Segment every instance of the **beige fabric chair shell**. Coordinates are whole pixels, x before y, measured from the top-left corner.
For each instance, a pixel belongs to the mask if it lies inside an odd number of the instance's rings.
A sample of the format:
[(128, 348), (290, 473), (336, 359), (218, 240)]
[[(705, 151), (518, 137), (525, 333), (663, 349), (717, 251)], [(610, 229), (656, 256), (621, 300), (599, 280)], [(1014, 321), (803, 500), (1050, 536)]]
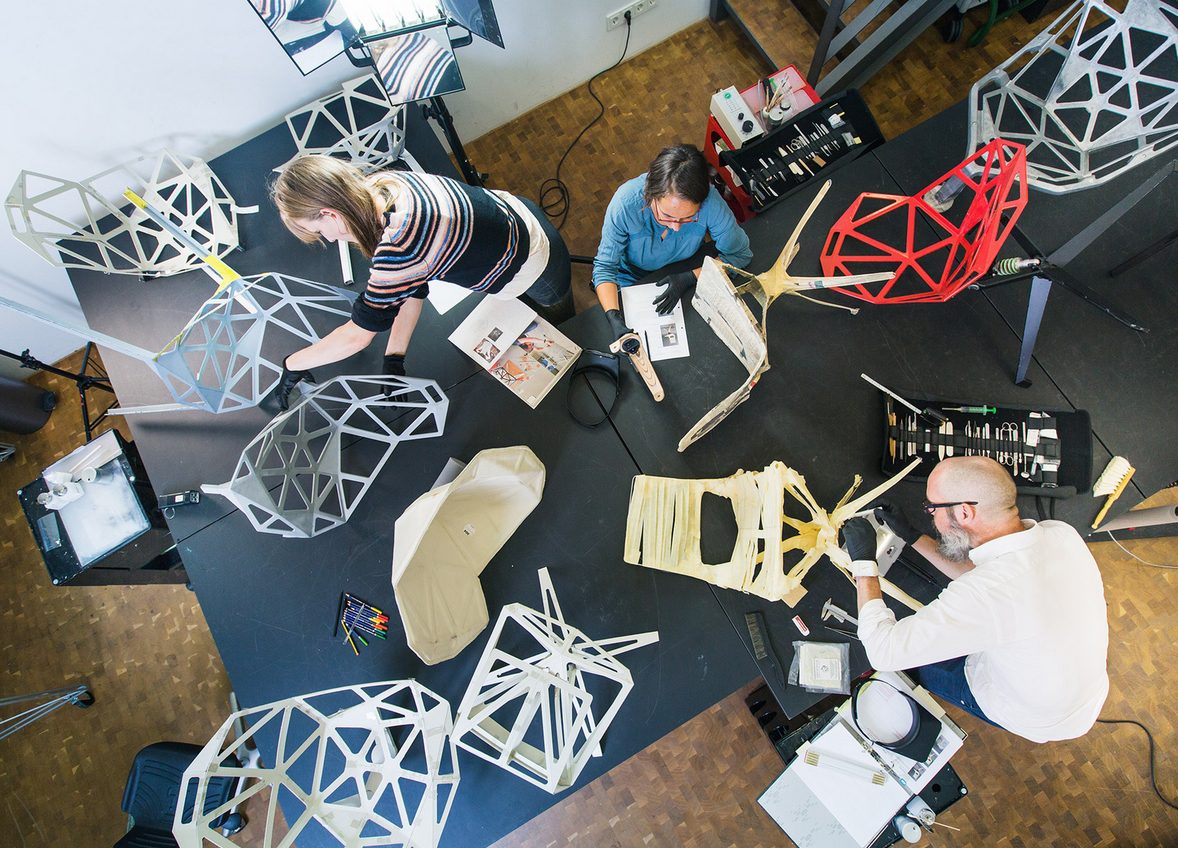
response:
[(426, 664), (434, 665), (458, 655), (489, 624), (489, 615), (478, 576), (540, 501), (545, 481), (545, 467), (528, 447), (519, 446), (480, 451), (455, 479), (424, 494), (406, 509), (395, 525), (392, 578), (397, 603), (409, 646)]

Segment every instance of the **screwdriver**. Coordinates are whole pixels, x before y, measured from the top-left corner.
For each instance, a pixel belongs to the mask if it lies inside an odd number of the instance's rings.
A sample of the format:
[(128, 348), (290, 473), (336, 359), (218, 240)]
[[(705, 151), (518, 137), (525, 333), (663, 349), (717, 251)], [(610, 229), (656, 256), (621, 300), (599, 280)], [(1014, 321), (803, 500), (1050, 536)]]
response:
[(969, 406), (941, 407), (945, 411), (953, 411), (965, 413), (986, 414), (996, 414), (996, 407), (992, 406), (983, 406)]

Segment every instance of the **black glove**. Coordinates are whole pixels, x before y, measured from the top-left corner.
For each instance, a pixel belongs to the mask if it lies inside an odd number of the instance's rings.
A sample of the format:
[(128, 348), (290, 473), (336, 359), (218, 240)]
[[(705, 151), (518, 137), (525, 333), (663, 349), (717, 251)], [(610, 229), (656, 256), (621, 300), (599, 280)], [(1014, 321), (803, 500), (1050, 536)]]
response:
[(296, 386), (305, 379), (314, 385), (316, 381), (310, 370), (292, 370), (286, 365), (288, 357), (283, 359), (283, 371), (279, 382), (274, 392), (281, 410), (285, 411), (289, 409), (289, 396)]
[(634, 332), (626, 323), (620, 309), (608, 309), (605, 313), (607, 319), (610, 325), (612, 334), (615, 341), (623, 336), (630, 334)]
[(696, 284), (696, 278), (693, 272), (688, 271), (669, 274), (655, 285), (666, 285), (666, 290), (657, 295), (652, 302), (658, 314), (665, 315), (670, 313), (680, 301)]
[(875, 561), (876, 555), (876, 533), (874, 527), (866, 518), (856, 517), (848, 520), (841, 525), (840, 532), (842, 539), (842, 545), (853, 561)]
[(405, 354), (386, 354), (383, 359), (382, 374), (386, 376), (393, 376), (404, 377), (406, 373), (405, 370)]
[[(620, 310), (612, 308), (605, 313), (611, 327), (612, 333), (615, 337), (615, 342), (623, 337), (634, 333), (633, 329), (627, 326)], [(636, 336), (633, 336), (621, 345), (622, 351), (628, 354), (636, 353), (642, 345)]]
[(889, 528), (909, 546), (913, 545), (923, 534), (909, 523), (900, 511), (892, 503), (885, 501), (876, 504), (873, 511), (876, 519), (885, 524)]

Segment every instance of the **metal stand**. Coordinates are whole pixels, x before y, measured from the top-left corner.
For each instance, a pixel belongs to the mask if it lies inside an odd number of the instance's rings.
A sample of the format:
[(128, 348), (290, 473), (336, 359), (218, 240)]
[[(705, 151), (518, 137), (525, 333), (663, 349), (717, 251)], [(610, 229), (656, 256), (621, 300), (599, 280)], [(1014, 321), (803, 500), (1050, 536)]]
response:
[[(1024, 261), (1016, 273), (1004, 275), (997, 273), (971, 287), (982, 290), (1027, 279), (1032, 281), (1017, 369), (1014, 382), (1022, 388), (1032, 385), (1026, 378), (1052, 282), (1133, 330), (1146, 333), (1149, 329), (1107, 302), (1061, 267), (1072, 262), (1098, 239), (1104, 232), (1178, 169), (1178, 160), (1174, 160), (1117, 202), (1050, 255), (1044, 257), (1028, 236), (1016, 226), (1012, 234), (1032, 259)], [(1161, 250), (1168, 242), (1164, 238), (1113, 270), (1129, 267)], [(1168, 239), (1178, 238), (1178, 234), (1172, 234)]]
[(0, 708), (31, 701), (40, 701), (36, 705), (8, 718), (0, 719), (0, 741), (68, 703), (81, 708), (87, 708), (95, 702), (94, 696), (84, 683), (72, 688), (68, 687), (15, 696), (0, 698)]
[[(94, 389), (115, 395), (108, 376), (98, 360), (92, 358), (93, 343), (88, 342), (85, 347), (82, 367), (79, 372), (70, 372), (42, 362), (31, 355), (28, 348), (19, 355), (0, 348), (0, 354), (20, 362), (23, 367), (47, 372), (74, 381), (80, 397), (82, 421), (87, 443), (93, 439), (92, 431), (107, 417), (110, 407), (91, 421), (88, 401), (87, 390)], [(96, 373), (88, 374), (87, 370), (92, 367)]]
[(427, 119), (431, 119), (437, 122), (442, 131), (462, 173), (466, 182), (471, 185), (481, 187), (485, 185), (485, 176), (476, 169), (467, 156), (461, 140), (454, 126), (451, 115), (441, 96), (435, 96), (422, 104), (423, 116)]

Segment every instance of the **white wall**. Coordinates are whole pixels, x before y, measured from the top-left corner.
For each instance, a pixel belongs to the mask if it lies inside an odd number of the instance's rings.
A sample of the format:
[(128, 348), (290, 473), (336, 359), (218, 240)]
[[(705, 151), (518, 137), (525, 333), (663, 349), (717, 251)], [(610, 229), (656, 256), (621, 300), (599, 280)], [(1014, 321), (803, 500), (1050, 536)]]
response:
[[(463, 141), (475, 139), (523, 113), (574, 88), (619, 60), (627, 34), (624, 26), (607, 33), (605, 26), (606, 14), (624, 7), (629, 0), (494, 0), (505, 48), (501, 49), (479, 38), (456, 54), (468, 90), (445, 97)], [(634, 19), (627, 59), (707, 16), (708, 0), (659, 0), (652, 10)]]
[[(22, 168), (71, 179), (86, 178), (142, 152), (164, 146), (208, 160), (280, 121), (285, 113), (329, 91), (358, 73), (342, 56), (304, 78), (244, 0), (122, 0), (97, 4), (80, 0), (41, 0), (23, 4), (0, 33), (0, 79), (4, 80), (5, 131), (0, 133), (0, 191), (5, 196)], [(446, 98), (461, 137), (470, 140), (573, 88), (618, 59), (625, 39), (625, 27), (606, 33), (605, 16), (626, 0), (497, 0), (496, 6), (506, 51), (479, 40), (457, 52), (468, 90)], [(0, 226), (0, 293), (65, 319), (85, 323), (64, 271), (50, 266)], [(81, 346), (77, 339), (0, 308), (0, 347), (17, 352), (29, 347), (36, 357), (51, 363)], [(707, 0), (661, 0), (654, 9), (634, 21), (629, 57), (706, 16)], [(262, 198), (235, 198), (245, 206)], [(0, 361), (0, 373), (12, 370)]]

